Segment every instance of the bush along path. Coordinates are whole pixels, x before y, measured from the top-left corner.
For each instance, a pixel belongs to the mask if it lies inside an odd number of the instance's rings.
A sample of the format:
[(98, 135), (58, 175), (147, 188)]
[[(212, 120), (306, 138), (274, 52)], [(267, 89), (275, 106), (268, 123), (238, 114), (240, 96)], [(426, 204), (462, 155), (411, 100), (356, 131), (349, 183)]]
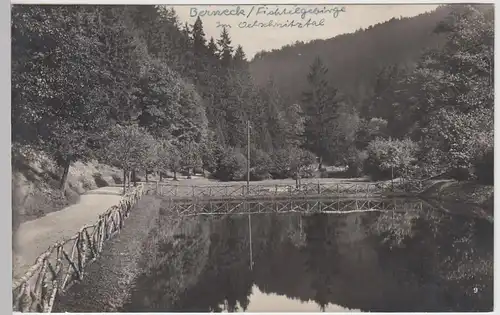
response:
[(73, 237), (56, 243), (51, 246), (37, 258), (35, 263), (21, 278), (15, 278), (12, 286), (13, 292), (13, 310), (24, 312), (51, 312), (55, 300), (57, 295), (66, 291), (75, 283), (83, 279), (85, 267), (97, 259), (103, 248), (103, 243), (112, 237), (124, 227), (125, 219), (130, 215), (130, 211), (142, 196), (144, 189), (144, 185), (139, 185), (124, 195), (117, 205), (113, 206), (99, 216), (96, 224), (83, 226)]

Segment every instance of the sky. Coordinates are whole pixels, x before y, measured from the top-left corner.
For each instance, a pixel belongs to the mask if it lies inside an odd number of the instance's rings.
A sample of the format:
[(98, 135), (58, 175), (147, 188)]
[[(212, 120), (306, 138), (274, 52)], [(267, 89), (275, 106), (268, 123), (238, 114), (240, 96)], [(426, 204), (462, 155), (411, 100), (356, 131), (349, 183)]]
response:
[[(394, 17), (410, 17), (436, 9), (439, 5), (415, 4), (375, 5), (358, 4), (356, 5), (245, 5), (235, 6), (211, 5), (187, 5), (174, 7), (182, 23), (193, 24), (197, 16), (201, 17), (207, 38), (213, 37), (218, 39), (222, 30), (222, 25), (226, 25), (234, 46), (241, 45), (249, 60), (259, 51), (277, 49), (285, 45), (301, 41), (307, 42), (316, 39), (328, 39), (344, 33), (351, 33), (361, 28), (387, 21)], [(268, 25), (271, 20), (272, 25)], [(306, 12), (305, 16), (302, 12)]]

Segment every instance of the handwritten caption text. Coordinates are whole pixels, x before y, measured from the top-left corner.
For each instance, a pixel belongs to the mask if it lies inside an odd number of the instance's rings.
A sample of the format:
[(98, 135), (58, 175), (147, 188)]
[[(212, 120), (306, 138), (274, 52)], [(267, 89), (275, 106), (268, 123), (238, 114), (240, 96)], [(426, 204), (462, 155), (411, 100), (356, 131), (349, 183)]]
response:
[[(301, 28), (317, 27), (324, 26), (326, 18), (336, 18), (342, 13), (346, 12), (345, 6), (325, 6), (313, 8), (295, 5), (293, 6), (285, 6), (254, 5), (250, 6), (237, 6), (230, 8), (204, 8), (190, 7), (190, 17), (240, 17), (244, 20), (234, 23), (237, 28), (290, 28), (294, 27)], [(217, 21), (217, 27), (223, 27), (230, 28), (234, 25)], [(263, 18), (270, 18), (274, 18), (271, 20), (260, 20)]]

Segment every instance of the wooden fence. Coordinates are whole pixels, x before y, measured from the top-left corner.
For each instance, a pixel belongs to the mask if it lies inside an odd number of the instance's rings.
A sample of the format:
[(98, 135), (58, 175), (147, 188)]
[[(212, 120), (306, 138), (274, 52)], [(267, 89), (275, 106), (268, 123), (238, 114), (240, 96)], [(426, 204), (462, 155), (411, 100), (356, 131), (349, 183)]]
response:
[(90, 226), (85, 226), (72, 238), (54, 244), (37, 258), (35, 263), (21, 278), (14, 281), (12, 286), (13, 292), (13, 310), (23, 312), (51, 312), (56, 296), (62, 294), (75, 283), (83, 279), (85, 267), (97, 259), (102, 250), (104, 242), (112, 237), (123, 228), (125, 219), (129, 216), (131, 208), (135, 205), (142, 196), (145, 187), (141, 184), (124, 195), (119, 204), (110, 208), (103, 214), (99, 216), (97, 223)]
[(405, 193), (418, 191), (421, 187), (421, 183), (405, 184), (399, 184), (394, 186), (387, 182), (379, 183), (321, 183), (309, 183), (298, 185), (268, 185), (252, 184), (248, 186), (240, 184), (228, 185), (205, 185), (191, 186), (160, 184), (158, 183), (151, 185), (149, 191), (153, 190), (160, 195), (175, 198), (209, 198), (213, 197), (224, 198), (259, 197), (271, 197), (275, 196), (286, 197), (322, 195), (329, 196), (350, 196), (367, 197), (378, 194), (389, 193)]

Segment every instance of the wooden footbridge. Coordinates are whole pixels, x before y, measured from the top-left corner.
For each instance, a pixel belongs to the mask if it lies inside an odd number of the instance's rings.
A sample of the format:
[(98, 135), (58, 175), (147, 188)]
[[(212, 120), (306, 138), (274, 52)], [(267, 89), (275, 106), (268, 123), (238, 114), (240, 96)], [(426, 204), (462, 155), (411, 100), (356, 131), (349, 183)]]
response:
[(193, 202), (188, 202), (174, 199), (165, 212), (171, 214), (182, 216), (205, 215), (242, 214), (273, 213), (289, 213), (298, 212), (307, 214), (318, 213), (347, 213), (377, 211), (382, 212), (389, 211), (394, 212), (421, 211), (425, 206), (420, 199), (411, 200), (399, 198), (386, 199), (351, 199), (341, 198), (337, 199), (327, 199), (305, 200), (296, 199), (282, 200), (267, 200), (263, 201), (251, 200), (201, 200)]
[(299, 185), (279, 184), (274, 185), (256, 184), (245, 185), (241, 184), (225, 185), (173, 185), (160, 183), (148, 184), (146, 190), (148, 194), (154, 193), (171, 199), (180, 201), (209, 200), (229, 200), (270, 199), (310, 199), (330, 197), (357, 198), (364, 198), (385, 196), (397, 197), (413, 196), (420, 190), (421, 184), (417, 183), (396, 186), (386, 183), (361, 182), (319, 183), (307, 183)]

